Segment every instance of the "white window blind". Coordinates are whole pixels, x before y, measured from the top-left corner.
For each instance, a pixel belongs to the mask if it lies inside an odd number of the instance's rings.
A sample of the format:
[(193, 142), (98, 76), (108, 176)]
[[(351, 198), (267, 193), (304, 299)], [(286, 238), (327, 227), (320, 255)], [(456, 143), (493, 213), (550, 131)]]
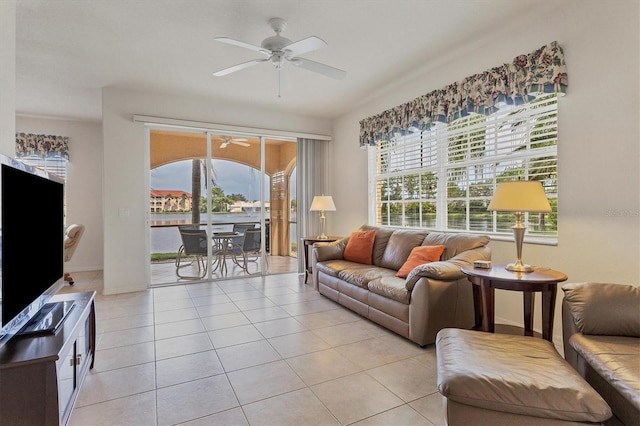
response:
[(61, 156), (50, 156), (44, 157), (37, 155), (27, 155), (23, 156), (17, 157), (18, 160), (28, 165), (42, 169), (46, 171), (57, 175), (66, 181), (67, 160)]
[(554, 211), (547, 214), (531, 214), (526, 217), (529, 236), (557, 239), (557, 94), (542, 96), (527, 104), (515, 107), (505, 107), (491, 115), (470, 115), (449, 124), (440, 123), (427, 130), (409, 129), (388, 140), (382, 140), (369, 149), (370, 222), (380, 225), (512, 235), (513, 213), (486, 211), (497, 182), (520, 179), (541, 181)]

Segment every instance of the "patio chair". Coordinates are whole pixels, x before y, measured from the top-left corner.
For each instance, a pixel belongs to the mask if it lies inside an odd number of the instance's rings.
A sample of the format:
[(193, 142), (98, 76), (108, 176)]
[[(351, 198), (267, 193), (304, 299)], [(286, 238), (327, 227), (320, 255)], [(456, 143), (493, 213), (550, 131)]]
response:
[(242, 244), (234, 244), (228, 252), (231, 256), (234, 263), (239, 266), (248, 273), (248, 262), (252, 261), (257, 263), (257, 260), (262, 256), (261, 239), (261, 228), (255, 228), (253, 229), (246, 229), (243, 235)]
[[(188, 279), (200, 279), (204, 278), (207, 272), (207, 264), (205, 260), (208, 254), (208, 248), (209, 240), (205, 230), (201, 230), (194, 226), (180, 226), (178, 229), (181, 237), (182, 243), (176, 258), (176, 274), (179, 278)], [(181, 274), (180, 269), (188, 266), (192, 266), (195, 262), (198, 268), (199, 275), (185, 275)], [(216, 254), (216, 249), (214, 246), (214, 254)]]
[(245, 230), (251, 229), (255, 229), (255, 224), (251, 223), (234, 223), (233, 226), (233, 232), (245, 233)]
[(252, 224), (246, 223), (234, 223), (233, 226), (232, 232), (237, 232), (239, 235), (236, 237), (232, 238), (231, 242), (238, 245), (242, 245), (243, 237), (244, 232), (247, 230), (255, 229), (255, 224), (251, 223)]

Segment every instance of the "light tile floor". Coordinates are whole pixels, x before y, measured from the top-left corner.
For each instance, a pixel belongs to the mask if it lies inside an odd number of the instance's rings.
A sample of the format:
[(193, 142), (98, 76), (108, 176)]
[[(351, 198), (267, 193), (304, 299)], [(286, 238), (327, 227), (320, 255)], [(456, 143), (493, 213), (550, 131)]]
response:
[(290, 274), (154, 288), (143, 292), (102, 296), (102, 276), (100, 272), (73, 273), (76, 285), (63, 287), (63, 292), (97, 290), (97, 350), (94, 369), (88, 374), (69, 422), (73, 425), (374, 425), (444, 425), (441, 397), (436, 388), (435, 345), (422, 348), (328, 300), (303, 283), (303, 276)]

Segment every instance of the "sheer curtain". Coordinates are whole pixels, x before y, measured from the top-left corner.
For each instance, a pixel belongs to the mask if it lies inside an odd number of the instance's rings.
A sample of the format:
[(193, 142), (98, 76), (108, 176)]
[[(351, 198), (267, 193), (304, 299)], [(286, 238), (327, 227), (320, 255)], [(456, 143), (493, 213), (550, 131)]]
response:
[(298, 264), (299, 272), (304, 272), (304, 247), (301, 241), (302, 237), (320, 234), (320, 220), (309, 210), (314, 195), (330, 195), (329, 190), (329, 141), (299, 138), (297, 153), (298, 177), (297, 194), (298, 250)]

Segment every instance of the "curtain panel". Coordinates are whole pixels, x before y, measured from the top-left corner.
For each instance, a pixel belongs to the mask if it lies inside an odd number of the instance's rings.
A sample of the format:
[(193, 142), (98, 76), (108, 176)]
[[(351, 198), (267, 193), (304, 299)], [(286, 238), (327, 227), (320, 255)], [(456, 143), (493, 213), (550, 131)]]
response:
[(330, 195), (329, 188), (329, 141), (300, 138), (297, 141), (297, 167), (298, 181), (296, 198), (297, 202), (298, 240), (298, 256), (299, 272), (303, 272), (305, 267), (304, 262), (304, 257), (301, 250), (305, 249), (301, 242), (300, 238), (312, 235), (318, 235), (320, 230), (319, 220), (315, 213), (309, 211), (314, 195)]
[(479, 74), (473, 75), (376, 115), (360, 121), (360, 147), (364, 148), (368, 145), (375, 145), (376, 140), (389, 138), (396, 132), (402, 133), (410, 130), (427, 130), (435, 123), (450, 123), (471, 113), (488, 115), (498, 110), (501, 105), (519, 105), (535, 98), (538, 93), (565, 93), (568, 81), (563, 52), (558, 43), (554, 41), (527, 55), (519, 55), (511, 62), (493, 68)]
[(68, 146), (69, 138), (65, 136), (50, 135), (26, 133), (16, 133), (16, 142), (15, 149), (17, 157), (22, 157), (35, 155), (44, 158), (46, 157), (59, 156), (69, 160), (69, 150)]

